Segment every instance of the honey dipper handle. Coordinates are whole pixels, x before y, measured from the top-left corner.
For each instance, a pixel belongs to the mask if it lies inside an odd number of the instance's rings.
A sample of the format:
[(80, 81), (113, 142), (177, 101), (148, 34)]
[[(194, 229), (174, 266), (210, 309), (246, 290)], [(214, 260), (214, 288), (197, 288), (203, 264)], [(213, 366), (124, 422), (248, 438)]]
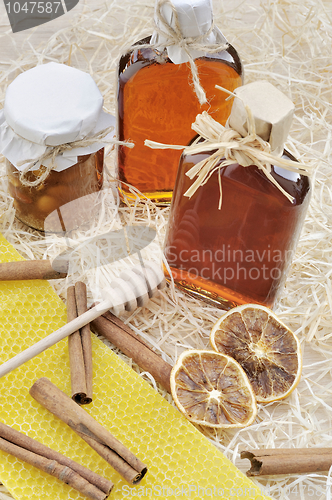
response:
[(108, 298), (68, 323), (62, 327), (3, 364), (0, 367), (0, 378), (31, 359), (53, 345), (81, 328), (106, 312), (111, 309), (116, 314), (121, 313), (126, 307), (131, 310), (133, 303), (133, 295), (135, 298), (136, 307), (143, 305), (143, 297), (153, 297), (163, 285), (163, 273), (157, 267), (150, 264), (149, 268), (151, 271), (150, 276), (137, 277), (137, 269), (134, 268), (126, 274), (125, 278), (129, 281), (123, 289), (123, 279), (114, 280), (107, 291)]
[(0, 365), (0, 378), (9, 373), (53, 345), (89, 323), (99, 316), (103, 314), (112, 307), (113, 303), (110, 299), (107, 299), (81, 315), (46, 337), (19, 354)]
[(53, 270), (50, 260), (27, 260), (23, 261), (0, 263), (0, 281), (25, 280), (40, 279), (45, 280), (63, 278), (67, 276), (68, 268), (68, 262), (63, 261), (63, 269)]

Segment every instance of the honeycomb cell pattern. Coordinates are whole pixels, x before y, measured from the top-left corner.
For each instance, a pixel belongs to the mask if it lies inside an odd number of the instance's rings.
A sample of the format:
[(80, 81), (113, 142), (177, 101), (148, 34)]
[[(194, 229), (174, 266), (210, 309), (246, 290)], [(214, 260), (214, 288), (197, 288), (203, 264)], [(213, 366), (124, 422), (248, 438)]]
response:
[[(253, 482), (243, 474), (174, 408), (170, 405), (123, 361), (97, 338), (93, 336), (94, 382), (94, 402), (86, 410), (143, 461), (148, 467), (148, 473), (138, 486), (133, 487), (127, 483), (98, 455), (67, 426), (32, 399), (28, 392), (34, 381), (43, 376), (47, 377), (63, 391), (70, 395), (70, 378), (67, 339), (50, 348), (0, 380), (1, 401), (0, 410), (0, 420), (113, 481), (115, 486), (109, 498), (119, 499), (192, 498), (235, 498), (262, 500), (267, 498)], [(0, 363), (5, 361), (58, 328), (66, 322), (65, 307), (48, 282), (32, 281), (28, 282), (0, 282), (1, 314), (1, 330)], [(0, 479), (16, 499), (23, 500), (74, 500), (87, 498), (65, 484), (3, 452), (0, 452)], [(0, 233), (0, 262), (23, 259)]]

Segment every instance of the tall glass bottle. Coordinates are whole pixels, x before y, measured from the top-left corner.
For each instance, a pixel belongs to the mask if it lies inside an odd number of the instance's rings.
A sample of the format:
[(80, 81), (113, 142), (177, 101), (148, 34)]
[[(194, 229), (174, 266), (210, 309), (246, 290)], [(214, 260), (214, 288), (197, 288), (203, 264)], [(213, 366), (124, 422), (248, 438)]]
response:
[[(236, 50), (228, 43), (217, 28), (212, 28), (212, 6), (210, 0), (197, 0), (194, 7), (192, 0), (172, 0), (172, 10), (167, 3), (161, 9), (164, 20), (172, 27), (175, 22), (175, 11), (183, 36), (191, 39), (198, 37), (202, 46), (202, 51), (190, 50), (198, 71), (200, 82), (207, 96), (207, 103), (201, 106), (192, 84), (192, 77), (188, 56), (177, 45), (167, 47), (167, 42), (157, 30), (153, 36), (139, 41), (135, 49), (122, 57), (119, 64), (118, 84), (118, 132), (120, 140), (132, 140), (136, 146), (132, 149), (120, 146), (118, 150), (118, 176), (121, 181), (133, 185), (149, 198), (158, 201), (171, 201), (180, 155), (180, 151), (168, 150), (153, 150), (143, 145), (145, 139), (172, 144), (187, 144), (194, 134), (190, 126), (198, 113), (206, 110), (221, 123), (225, 123), (231, 111), (231, 104), (225, 100), (228, 96), (215, 88), (217, 84), (232, 91), (242, 84), (242, 65)], [(204, 52), (204, 47), (212, 43), (224, 45), (225, 49), (215, 53)], [(121, 188), (128, 193), (128, 187), (122, 183)], [(160, 3), (156, 1), (156, 10)], [(151, 48), (146, 46), (151, 42)], [(156, 24), (160, 22), (157, 17)]]
[[(277, 166), (271, 165), (270, 178), (256, 165), (246, 166), (236, 163), (215, 170), (207, 182), (199, 187), (191, 198), (184, 195), (193, 182), (186, 174), (194, 165), (210, 156), (212, 151), (188, 155), (182, 155), (175, 187), (166, 239), (165, 252), (176, 285), (191, 294), (205, 299), (225, 309), (245, 303), (257, 303), (270, 307), (274, 305), (278, 293), (284, 284), (288, 268), (294, 253), (309, 202), (310, 182), (306, 175)], [(270, 143), (274, 141), (273, 149), (283, 151), (282, 158), (297, 161), (290, 153), (282, 148), (290, 123), (290, 100), (267, 82), (256, 82), (261, 85), (249, 84), (235, 91), (250, 108), (254, 116), (257, 130), (261, 129), (261, 135), (267, 131)], [(230, 119), (230, 126), (244, 135), (246, 126), (240, 124), (234, 104)], [(222, 204), (219, 210), (220, 182), (222, 186)], [(275, 119), (271, 118), (271, 106), (274, 114), (280, 112)], [(282, 116), (286, 107), (288, 112)], [(286, 192), (292, 199), (285, 197)], [(249, 99), (254, 93), (255, 99)], [(276, 155), (276, 164), (280, 163)], [(222, 163), (222, 158), (217, 165)]]

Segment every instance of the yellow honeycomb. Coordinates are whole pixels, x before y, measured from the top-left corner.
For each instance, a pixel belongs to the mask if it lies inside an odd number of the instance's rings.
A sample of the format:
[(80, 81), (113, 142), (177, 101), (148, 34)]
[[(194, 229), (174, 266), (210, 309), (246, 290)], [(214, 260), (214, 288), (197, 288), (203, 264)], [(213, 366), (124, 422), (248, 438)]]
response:
[[(69, 362), (66, 339), (51, 348), (1, 379), (0, 384), (1, 395), (0, 420), (88, 467), (103, 476), (111, 479), (116, 484), (110, 497), (115, 499), (198, 498), (264, 499), (268, 498), (227, 459), (194, 427), (174, 408), (170, 405), (101, 341), (93, 337), (94, 372), (94, 401), (86, 410), (137, 455), (148, 467), (148, 473), (140, 484), (134, 488), (126, 483), (115, 471), (69, 428), (30, 397), (28, 390), (36, 379), (45, 376), (69, 395), (70, 391)], [(1, 317), (1, 362), (5, 361), (64, 324), (66, 320), (65, 307), (48, 283), (40, 281), (0, 283)], [(82, 495), (58, 480), (0, 451), (0, 479), (16, 499), (41, 500), (45, 498), (52, 500), (85, 499)], [(22, 260), (20, 256), (0, 233), (0, 261)]]

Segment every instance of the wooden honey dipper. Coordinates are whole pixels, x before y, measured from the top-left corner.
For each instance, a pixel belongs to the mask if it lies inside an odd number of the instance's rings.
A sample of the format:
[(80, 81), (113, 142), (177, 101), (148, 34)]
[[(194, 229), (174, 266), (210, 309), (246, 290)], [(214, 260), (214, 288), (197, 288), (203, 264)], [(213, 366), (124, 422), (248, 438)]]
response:
[(109, 288), (106, 290), (107, 298), (84, 313), (54, 332), (11, 359), (0, 365), (0, 377), (4, 376), (61, 340), (70, 335), (106, 312), (110, 311), (117, 316), (125, 310), (131, 311), (138, 307), (145, 306), (149, 299), (155, 296), (159, 290), (165, 286), (165, 280), (163, 272), (161, 268), (157, 263), (142, 261), (143, 266), (137, 266), (129, 270), (123, 271), (118, 278), (111, 282)]

